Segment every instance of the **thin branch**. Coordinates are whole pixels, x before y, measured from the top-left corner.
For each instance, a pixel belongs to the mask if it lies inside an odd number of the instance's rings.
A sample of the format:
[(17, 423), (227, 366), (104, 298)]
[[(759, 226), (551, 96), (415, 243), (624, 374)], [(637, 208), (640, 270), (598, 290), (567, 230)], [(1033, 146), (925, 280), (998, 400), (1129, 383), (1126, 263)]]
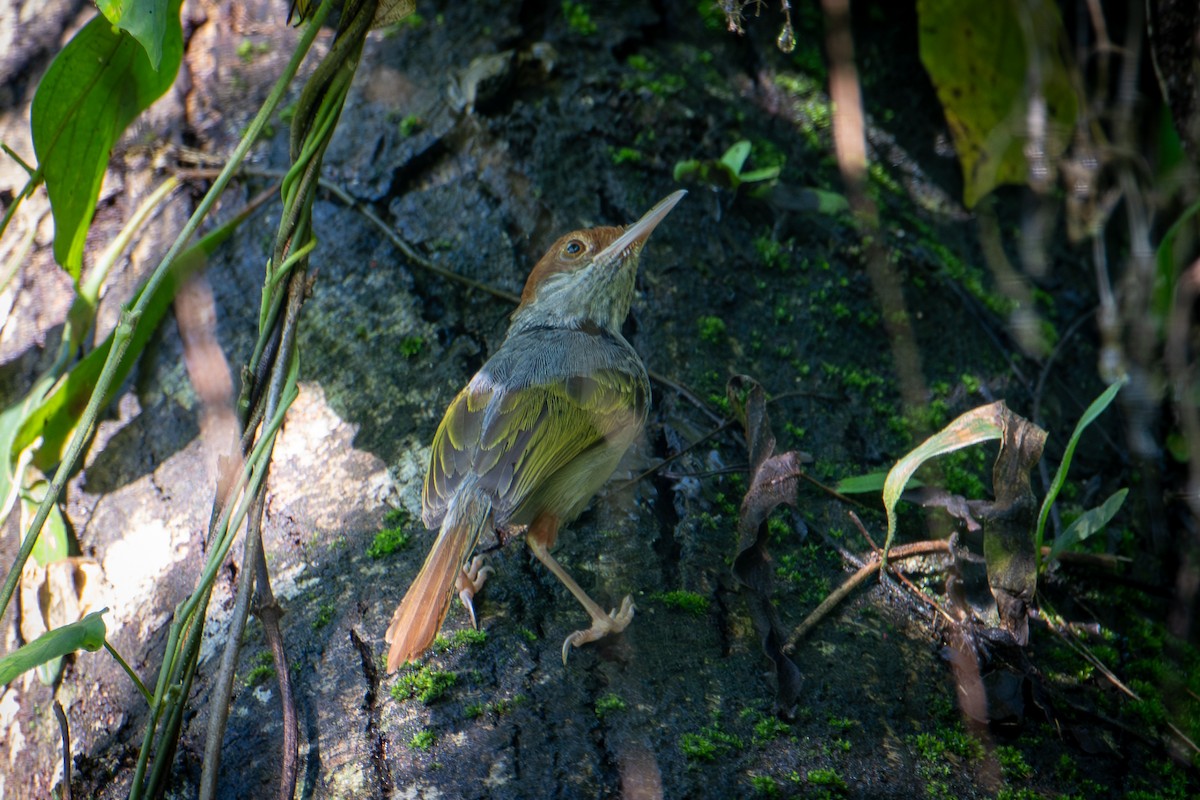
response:
[[(837, 589), (833, 592), (796, 627), (784, 648), (784, 652), (790, 655), (796, 650), (800, 640), (872, 573), (878, 571), (881, 562), (877, 552), (866, 560), (860, 568)], [(948, 543), (940, 539), (895, 546), (889, 551), (889, 563), (917, 556), (949, 551)]]

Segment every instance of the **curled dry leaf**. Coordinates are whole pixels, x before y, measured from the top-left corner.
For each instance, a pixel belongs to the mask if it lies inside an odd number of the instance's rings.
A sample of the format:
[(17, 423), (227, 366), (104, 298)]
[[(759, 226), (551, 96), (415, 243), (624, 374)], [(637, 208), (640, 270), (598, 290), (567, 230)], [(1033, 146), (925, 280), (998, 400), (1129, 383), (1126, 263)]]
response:
[(762, 386), (748, 376), (735, 376), (728, 383), (727, 392), (731, 405), (745, 429), (750, 463), (750, 484), (739, 511), (738, 542), (733, 568), (734, 576), (744, 588), (750, 612), (765, 653), (774, 664), (778, 680), (777, 705), (779, 713), (790, 716), (798, 700), (801, 680), (799, 669), (783, 651), (785, 638), (779, 617), (771, 602), (773, 565), (771, 557), (766, 548), (768, 516), (780, 504), (796, 505), (801, 457), (794, 451), (774, 455), (775, 439), (771, 430)]
[(1036, 590), (1037, 566), (1035, 551), (1035, 529), (1038, 512), (1038, 504), (1031, 487), (1030, 472), (1040, 459), (1047, 432), (1003, 406), (998, 414), (1003, 433), (993, 473), (993, 486), (996, 500), (981, 512), (984, 531), (984, 553), (987, 564), (988, 582), (996, 602), (1002, 628), (1012, 634), (1019, 645), (1025, 645), (1028, 639), (1028, 610)]

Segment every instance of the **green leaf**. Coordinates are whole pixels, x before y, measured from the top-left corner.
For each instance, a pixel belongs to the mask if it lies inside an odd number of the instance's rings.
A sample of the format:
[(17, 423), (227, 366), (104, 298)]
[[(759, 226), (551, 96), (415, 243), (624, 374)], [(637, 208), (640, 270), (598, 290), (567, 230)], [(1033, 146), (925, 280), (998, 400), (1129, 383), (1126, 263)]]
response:
[[(878, 472), (844, 478), (835, 485), (835, 491), (844, 494), (860, 494), (878, 492), (883, 490), (887, 476), (885, 472)], [(920, 480), (910, 479), (905, 486), (909, 487), (918, 488), (924, 485)]]
[(21, 674), (42, 664), (81, 649), (93, 652), (101, 648), (105, 643), (106, 629), (102, 616), (108, 608), (89, 614), (80, 621), (66, 625), (46, 633), (0, 660), (0, 686), (6, 685)]
[(18, 496), (20, 484), (19, 475), (22, 469), (21, 454), (25, 447), (15, 447), (21, 428), (31, 410), (41, 403), (52, 383), (49, 379), (44, 378), (39, 380), (24, 398), (0, 412), (0, 522), (6, 519)]
[(1129, 490), (1122, 488), (1109, 497), (1101, 506), (1088, 510), (1071, 523), (1063, 533), (1054, 539), (1048, 559), (1050, 561), (1056, 560), (1060, 554), (1072, 548), (1077, 544), (1090, 536), (1103, 530), (1123, 505)]
[[(9, 452), (14, 454), (28, 447), (41, 436), (42, 442), (34, 457), (34, 463), (47, 472), (60, 461), (77, 423), (89, 400), (111, 348), (113, 338), (111, 334), (56, 383), (41, 402), (25, 416)], [(210, 233), (178, 257), (171, 266), (169, 275), (158, 284), (155, 293), (148, 302), (113, 381), (106, 403), (115, 395), (172, 302), (178, 288), (187, 278), (205, 265), (210, 254), (227, 239), (248, 214), (243, 213)], [(133, 302), (140, 298), (140, 289)]]
[(964, 202), (969, 209), (997, 185), (1026, 182), (1028, 171), (1026, 154), (1031, 77), (1039, 80), (1038, 90), (1045, 100), (1047, 117), (1046, 158), (1052, 161), (1064, 152), (1074, 128), (1078, 102), (1060, 47), (1066, 36), (1054, 3), (1029, 3), (1022, 0), (995, 0), (991, 2), (952, 0), (918, 0), (920, 58), (937, 90), (964, 174)]
[[(44, 566), (66, 558), (70, 555), (70, 538), (67, 525), (59, 507), (56, 503), (52, 508), (43, 526), (31, 555), (37, 564)], [(42, 478), (38, 478), (31, 484), (22, 500), (22, 510), (21, 531), (28, 530), (49, 488), (49, 482)]]
[(1036, 553), (1039, 560), (1039, 573), (1043, 565), (1040, 560), (1045, 527), (1051, 508), (1065, 481), (1075, 449), (1086, 427), (1100, 415), (1110, 404), (1127, 381), (1129, 377), (1125, 377), (1111, 385), (1095, 400), (1091, 403), (1079, 420), (1069, 440), (1061, 462), (1041, 506), (1036, 529)]
[(957, 450), (970, 445), (999, 438), (1003, 435), (1000, 417), (1005, 407), (1002, 400), (988, 405), (976, 408), (961, 415), (940, 431), (927, 439), (897, 462), (889, 472), (884, 487), (883, 496), (887, 521), (887, 536), (884, 548), (885, 557), (894, 536), (896, 523), (895, 507), (911, 476), (921, 464), (934, 457)]
[(778, 177), (781, 172), (781, 167), (777, 166), (773, 166), (742, 173), (738, 176), (743, 183), (768, 181), (773, 180)]
[(815, 189), (809, 189), (816, 197), (818, 201), (818, 212), (828, 215), (833, 215), (842, 213), (850, 210), (850, 205), (847, 199), (843, 195), (823, 190)]
[(863, 475), (844, 478), (835, 485), (835, 491), (844, 494), (856, 494), (882, 491), (886, 481), (887, 473), (877, 472)]
[[(1176, 252), (1176, 241), (1181, 231), (1191, 232), (1191, 227), (1200, 209), (1199, 200), (1184, 211), (1168, 229), (1156, 251), (1156, 269), (1151, 296), (1152, 318), (1160, 335), (1171, 310), (1177, 278), (1180, 271), (1179, 262), (1181, 258)], [(1190, 262), (1190, 253), (1186, 257)]]
[(728, 166), (734, 175), (740, 175), (742, 169), (751, 151), (751, 143), (747, 140), (740, 140), (730, 147), (721, 157), (720, 162)]
[(111, 150), (127, 125), (173, 84), (182, 56), (182, 34), (179, 19), (179, 0), (171, 0), (159, 69), (154, 69), (145, 49), (127, 33), (117, 30), (100, 14), (86, 24), (58, 54), (37, 88), (31, 111), (33, 143), (49, 195), (55, 223), (54, 255), (77, 282), (82, 268), (83, 250)]
[[(166, 37), (168, 19), (170, 15), (169, 0), (96, 0), (96, 4), (103, 15), (115, 26), (126, 31), (140, 43), (147, 53), (151, 67), (155, 70), (159, 70), (162, 59), (164, 41)], [(178, 20), (178, 11), (174, 16)]]

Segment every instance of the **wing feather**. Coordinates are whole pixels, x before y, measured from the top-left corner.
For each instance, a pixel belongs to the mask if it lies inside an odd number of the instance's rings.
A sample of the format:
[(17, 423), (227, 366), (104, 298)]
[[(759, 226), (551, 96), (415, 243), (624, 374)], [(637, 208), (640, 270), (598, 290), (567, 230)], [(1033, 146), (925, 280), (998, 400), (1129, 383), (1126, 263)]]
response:
[(452, 401), (434, 437), (423, 499), (425, 523), (435, 526), (458, 485), (467, 474), (477, 474), (480, 485), (492, 495), (496, 524), (502, 524), (522, 507), (539, 486), (578, 457), (604, 441), (630, 434), (632, 425), (639, 429), (645, 418), (648, 388), (644, 374), (609, 368), (581, 376), (508, 390), (478, 376)]

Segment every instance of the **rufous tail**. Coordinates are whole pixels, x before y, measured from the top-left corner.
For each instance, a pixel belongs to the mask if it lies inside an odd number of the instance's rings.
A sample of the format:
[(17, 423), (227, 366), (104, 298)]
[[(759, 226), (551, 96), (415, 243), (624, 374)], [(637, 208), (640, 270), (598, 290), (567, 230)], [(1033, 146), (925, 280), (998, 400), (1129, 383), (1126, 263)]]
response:
[(432, 644), (449, 609), (456, 579), (464, 563), (491, 519), (491, 506), (486, 497), (469, 487), (465, 487), (451, 503), (436, 539), (419, 573), (395, 611), (385, 635), (385, 641), (390, 644), (386, 670), (390, 675), (402, 664), (421, 654)]

